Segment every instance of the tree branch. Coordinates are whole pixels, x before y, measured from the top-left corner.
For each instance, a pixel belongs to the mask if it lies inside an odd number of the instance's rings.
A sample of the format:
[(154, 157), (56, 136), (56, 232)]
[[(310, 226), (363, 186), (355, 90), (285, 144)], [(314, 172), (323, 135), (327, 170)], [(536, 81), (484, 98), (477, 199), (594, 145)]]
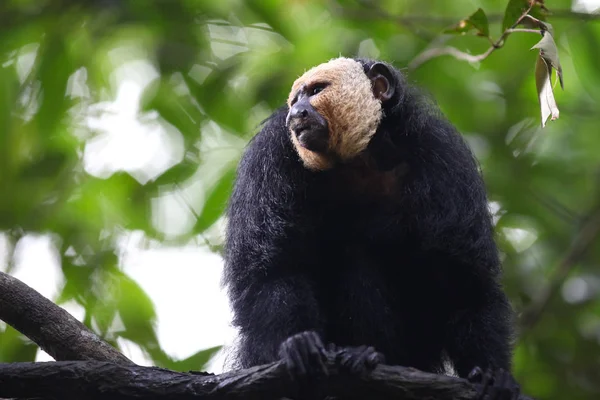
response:
[[(109, 399), (113, 400), (142, 399), (175, 399), (264, 400), (295, 396), (294, 386), (289, 377), (286, 366), (280, 362), (222, 374), (218, 376), (176, 372), (158, 368), (87, 361), (81, 362), (26, 363), (0, 364), (0, 397), (73, 400), (86, 399), (98, 400)], [(440, 400), (468, 400), (477, 398), (475, 386), (463, 379), (442, 375), (426, 373), (410, 368), (380, 365), (367, 376), (359, 377), (346, 374), (338, 370), (333, 362), (328, 364), (329, 376), (316, 385), (319, 395), (348, 399), (378, 399), (418, 400), (433, 398)], [(519, 400), (529, 400), (527, 396), (520, 396)]]
[[(277, 399), (296, 396), (296, 389), (314, 388), (319, 395), (347, 399), (414, 399), (435, 398), (441, 400), (468, 400), (477, 398), (479, 386), (460, 378), (423, 372), (412, 368), (380, 365), (364, 376), (352, 375), (339, 367), (339, 352), (326, 352), (327, 377), (319, 380), (292, 381), (286, 365), (280, 362), (222, 374), (217, 376), (204, 373), (182, 373), (154, 367), (137, 366), (95, 335), (65, 311), (20, 281), (0, 272), (0, 318), (30, 337), (56, 359), (83, 360), (36, 363), (32, 362), (0, 364), (0, 398), (73, 400), (78, 399), (116, 400), (137, 399), (221, 399)], [(519, 400), (529, 400), (527, 396), (520, 396)]]
[(63, 309), (55, 304), (21, 281), (4, 273), (0, 272), (0, 318), (29, 338), (56, 360), (86, 360), (107, 361), (122, 364), (133, 364), (129, 359), (101, 339), (93, 332)]
[(470, 63), (473, 63), (482, 61), (490, 55), (497, 47), (492, 46), (482, 54), (475, 55), (469, 54), (451, 46), (449, 46), (427, 49), (419, 54), (409, 63), (408, 68), (411, 69), (415, 69), (431, 59), (446, 55), (450, 55), (459, 60), (466, 61)]
[[(518, 32), (524, 32), (525, 30), (520, 29), (516, 30), (515, 27), (519, 25), (524, 18), (529, 14), (533, 5), (531, 5), (527, 10), (523, 12), (519, 18), (510, 27), (505, 30), (497, 41), (492, 41), (491, 45), (484, 53), (477, 55), (471, 55), (461, 51), (453, 47), (449, 46), (441, 48), (435, 48), (426, 50), (419, 54), (409, 63), (408, 68), (410, 69), (414, 69), (433, 58), (445, 55), (452, 55), (457, 59), (467, 61), (471, 63), (482, 61), (495, 51), (503, 46), (506, 39), (511, 33)], [(541, 29), (536, 32), (542, 34)]]
[[(465, 17), (450, 17), (430, 15), (396, 15), (386, 12), (382, 12), (381, 8), (375, 10), (369, 5), (364, 5), (358, 9), (344, 8), (340, 14), (345, 17), (360, 20), (375, 20), (379, 21), (384, 20), (397, 23), (401, 25), (411, 25), (415, 24), (447, 26), (454, 24)], [(566, 9), (554, 10), (547, 16), (554, 18), (589, 21), (600, 20), (600, 12), (596, 11), (590, 13), (586, 12), (578, 12)], [(497, 23), (503, 20), (505, 14), (490, 14), (487, 16), (489, 23)]]
[(570, 19), (590, 21), (593, 20), (600, 20), (600, 12), (597, 8), (594, 12), (579, 12), (566, 9), (562, 10), (555, 10), (550, 13), (550, 16), (554, 18)]
[(560, 262), (548, 284), (540, 292), (530, 305), (523, 313), (521, 317), (521, 326), (524, 331), (533, 327), (538, 321), (557, 289), (558, 289), (573, 267), (579, 263), (581, 259), (587, 252), (596, 238), (600, 235), (600, 209), (593, 213), (582, 226), (574, 240), (568, 252)]
[[(458, 18), (453, 18), (419, 15), (394, 15), (386, 12), (374, 2), (369, 0), (362, 0), (358, 2), (363, 7), (354, 9), (330, 6), (339, 14), (348, 18), (364, 20), (381, 20), (395, 22), (411, 30), (419, 37), (429, 40), (436, 36), (423, 31), (417, 24), (432, 24), (449, 25), (457, 22)], [(532, 9), (531, 5), (528, 10), (508, 29), (504, 31), (499, 39), (494, 42), (488, 37), (492, 43), (491, 47), (482, 54), (474, 55), (464, 52), (452, 46), (428, 49), (417, 55), (408, 65), (408, 69), (414, 69), (433, 58), (449, 55), (457, 59), (473, 63), (482, 61), (495, 51), (503, 46), (505, 40), (510, 34), (518, 32), (541, 33), (541, 30), (533, 29), (514, 29), (528, 13)], [(555, 18), (586, 20), (600, 20), (600, 13), (596, 11), (592, 13), (576, 12), (569, 10), (557, 10), (549, 14)], [(488, 22), (494, 22), (502, 21), (504, 14), (493, 14), (488, 16)]]
[(512, 33), (528, 33), (541, 34), (543, 30), (539, 29), (533, 29), (519, 28), (515, 28), (513, 29), (507, 29), (507, 31), (505, 32)]

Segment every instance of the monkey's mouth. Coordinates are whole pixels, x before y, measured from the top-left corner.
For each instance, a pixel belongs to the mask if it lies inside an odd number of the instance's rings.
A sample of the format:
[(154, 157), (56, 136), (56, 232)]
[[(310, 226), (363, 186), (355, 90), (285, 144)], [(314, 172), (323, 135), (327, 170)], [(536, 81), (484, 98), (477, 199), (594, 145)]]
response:
[(326, 152), (328, 148), (328, 127), (320, 124), (296, 124), (292, 122), (290, 125), (290, 130), (295, 136), (300, 146), (310, 151), (317, 152)]

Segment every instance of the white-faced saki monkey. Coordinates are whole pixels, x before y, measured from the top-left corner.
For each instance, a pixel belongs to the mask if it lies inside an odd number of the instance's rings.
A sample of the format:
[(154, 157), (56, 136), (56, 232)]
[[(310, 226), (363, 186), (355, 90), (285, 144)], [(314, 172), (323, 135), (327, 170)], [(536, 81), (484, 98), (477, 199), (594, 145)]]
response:
[(265, 121), (260, 132), (251, 140), (240, 162), (234, 189), (229, 203), (225, 256), (225, 280), (240, 338), (236, 361), (241, 368), (282, 360), (299, 376), (320, 372), (325, 343), (357, 347), (345, 356), (345, 365), (356, 371), (372, 368), (385, 357), (386, 363), (442, 373), (450, 365), (459, 376), (488, 380), (485, 386), (503, 386), (501, 398), (518, 396), (518, 385), (509, 377), (514, 314), (499, 281), (501, 270), (484, 184), (475, 158), (457, 130), (395, 68), (383, 62), (361, 59), (338, 58), (312, 68), (294, 82), (286, 104)]

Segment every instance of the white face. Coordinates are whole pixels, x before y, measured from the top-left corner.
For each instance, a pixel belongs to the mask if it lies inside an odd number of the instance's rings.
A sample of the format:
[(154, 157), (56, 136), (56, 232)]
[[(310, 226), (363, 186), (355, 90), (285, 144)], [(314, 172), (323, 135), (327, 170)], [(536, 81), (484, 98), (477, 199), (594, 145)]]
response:
[(324, 117), (329, 127), (329, 153), (317, 153), (306, 149), (298, 144), (294, 134), (290, 134), (300, 157), (307, 168), (314, 170), (325, 170), (334, 166), (334, 158), (338, 158), (344, 161), (354, 158), (366, 149), (370, 140), (375, 133), (382, 117), (382, 108), (381, 101), (374, 96), (372, 83), (365, 73), (361, 64), (353, 59), (343, 58), (337, 58), (309, 70), (294, 82), (288, 101), (288, 107), (302, 85), (312, 86), (316, 83), (325, 82), (329, 84), (319, 93), (310, 98), (310, 103), (318, 113)]

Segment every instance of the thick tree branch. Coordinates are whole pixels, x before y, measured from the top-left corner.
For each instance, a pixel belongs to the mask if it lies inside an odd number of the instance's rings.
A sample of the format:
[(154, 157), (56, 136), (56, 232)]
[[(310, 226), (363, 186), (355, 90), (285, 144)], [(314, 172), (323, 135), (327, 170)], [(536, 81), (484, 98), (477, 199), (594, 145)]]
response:
[(56, 360), (85, 360), (108, 361), (123, 364), (133, 364), (130, 360), (100, 338), (66, 311), (52, 302), (24, 283), (0, 271), (0, 318), (29, 338)]
[[(85, 399), (97, 400), (106, 399), (116, 400), (137, 399), (177, 399), (264, 400), (295, 396), (294, 387), (289, 379), (285, 365), (281, 362), (217, 375), (205, 375), (175, 372), (154, 367), (146, 367), (86, 361), (78, 362), (30, 363), (0, 364), (0, 397), (74, 400)], [(477, 394), (474, 386), (464, 379), (421, 372), (414, 369), (381, 365), (365, 377), (350, 376), (339, 371), (331, 361), (328, 365), (329, 377), (321, 382), (315, 389), (319, 390), (319, 396), (327, 395), (345, 399), (398, 399), (413, 400), (431, 398), (442, 400), (464, 400), (475, 399)], [(528, 400), (527, 396), (520, 396), (519, 400)]]
[[(99, 338), (66, 312), (20, 281), (0, 272), (0, 318), (13, 326), (32, 339), (56, 359), (82, 360), (41, 363), (16, 363), (0, 364), (0, 398), (31, 399), (109, 399), (113, 400), (140, 399), (277, 399), (296, 396), (295, 387), (314, 388), (320, 397), (327, 395), (345, 399), (422, 399), (426, 398), (468, 400), (477, 398), (477, 386), (463, 379), (423, 372), (410, 368), (381, 365), (365, 376), (351, 375), (339, 369), (337, 352), (327, 352), (328, 376), (322, 380), (301, 382), (294, 386), (286, 366), (280, 362), (222, 374), (217, 376), (203, 373), (182, 373), (154, 367), (137, 366)], [(519, 400), (528, 400), (527, 396), (520, 396)]]

